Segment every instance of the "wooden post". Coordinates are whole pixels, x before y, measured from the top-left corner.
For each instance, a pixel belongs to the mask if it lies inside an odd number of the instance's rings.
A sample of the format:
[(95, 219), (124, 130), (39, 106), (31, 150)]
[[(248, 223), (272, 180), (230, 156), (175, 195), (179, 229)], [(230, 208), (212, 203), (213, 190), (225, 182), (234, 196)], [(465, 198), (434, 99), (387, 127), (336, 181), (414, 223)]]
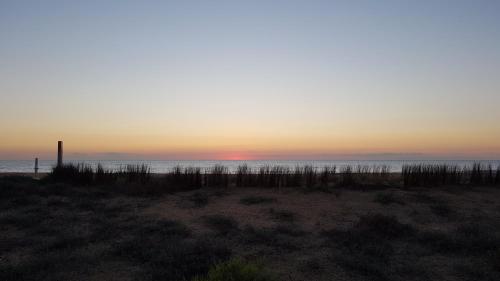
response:
[(39, 171), (38, 162), (38, 158), (35, 158), (35, 168), (34, 166), (35, 178), (39, 177), (38, 176), (38, 169)]
[(58, 151), (57, 166), (59, 167), (63, 165), (63, 143), (62, 141), (58, 141)]

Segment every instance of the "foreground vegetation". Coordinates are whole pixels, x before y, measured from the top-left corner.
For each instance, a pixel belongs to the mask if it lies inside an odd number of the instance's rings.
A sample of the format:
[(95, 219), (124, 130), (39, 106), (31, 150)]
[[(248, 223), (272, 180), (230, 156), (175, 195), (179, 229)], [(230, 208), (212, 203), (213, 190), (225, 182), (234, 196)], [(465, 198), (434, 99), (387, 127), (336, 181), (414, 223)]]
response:
[[(187, 280), (208, 281), (243, 280), (293, 280), (500, 280), (500, 189), (495, 186), (497, 171), (480, 168), (481, 186), (471, 184), (472, 170), (459, 174), (463, 181), (454, 185), (438, 176), (440, 170), (417, 169), (409, 171), (408, 177), (424, 177), (425, 173), (440, 181), (441, 188), (413, 187), (418, 181), (404, 183), (405, 176), (398, 178), (391, 174), (375, 173), (375, 179), (385, 178), (386, 183), (370, 184), (370, 175), (351, 170), (351, 185), (345, 185), (343, 174), (329, 172), (327, 181), (322, 182), (323, 171), (302, 169), (301, 188), (265, 188), (272, 186), (252, 187), (252, 180), (274, 180), (283, 174), (230, 174), (222, 168), (213, 169), (213, 173), (181, 169), (166, 175), (153, 175), (147, 166), (130, 167), (114, 172), (82, 166), (66, 166), (56, 169), (41, 181), (25, 177), (0, 177), (0, 280)], [(185, 183), (196, 183), (200, 177), (203, 189)], [(189, 177), (180, 181), (174, 177)]]
[[(0, 280), (86, 280), (90, 279), (115, 280), (234, 280), (231, 276), (241, 276), (247, 278), (237, 280), (275, 280), (265, 276), (255, 265), (241, 261), (230, 261), (232, 251), (225, 243), (212, 237), (198, 237), (180, 221), (143, 216), (139, 210), (152, 203), (151, 199), (141, 198), (122, 198), (117, 194), (102, 188), (94, 189), (84, 188), (63, 184), (42, 184), (29, 178), (17, 177), (0, 177), (0, 253)], [(213, 279), (213, 276), (223, 276), (224, 278)]]
[(155, 193), (190, 190), (205, 187), (298, 187), (313, 189), (335, 187), (364, 187), (397, 186), (404, 187), (427, 186), (433, 187), (451, 185), (500, 186), (500, 166), (495, 169), (491, 166), (484, 166), (478, 163), (470, 167), (461, 167), (450, 165), (407, 165), (403, 166), (401, 173), (390, 173), (389, 166), (343, 166), (337, 169), (336, 165), (319, 169), (311, 166), (296, 167), (292, 169), (280, 166), (266, 166), (256, 169), (252, 169), (246, 165), (239, 166), (235, 173), (230, 173), (227, 167), (216, 165), (203, 171), (199, 168), (191, 167), (176, 167), (171, 171), (163, 175), (152, 174), (150, 167), (146, 165), (130, 165), (123, 167), (117, 171), (108, 170), (99, 165), (94, 170), (90, 165), (80, 164), (68, 164), (54, 168), (44, 180), (50, 182), (64, 182), (81, 185), (117, 184), (130, 186), (136, 184), (136, 192)]

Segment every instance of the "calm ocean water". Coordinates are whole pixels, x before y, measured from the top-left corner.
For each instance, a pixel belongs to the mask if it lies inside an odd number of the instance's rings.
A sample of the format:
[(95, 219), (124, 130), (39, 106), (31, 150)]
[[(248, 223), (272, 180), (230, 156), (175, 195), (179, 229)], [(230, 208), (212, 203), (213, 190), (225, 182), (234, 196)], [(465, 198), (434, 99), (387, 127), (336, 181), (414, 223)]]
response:
[[(326, 166), (335, 166), (339, 167), (347, 165), (355, 166), (360, 165), (378, 166), (385, 165), (389, 167), (392, 172), (400, 172), (403, 164), (443, 164), (443, 163), (461, 166), (471, 166), (474, 162), (479, 162), (485, 165), (491, 164), (495, 168), (500, 164), (500, 160), (395, 160), (383, 161), (377, 160), (361, 161), (357, 160), (347, 161), (337, 161), (333, 160), (329, 161), (317, 160), (303, 161), (286, 160), (232, 161), (207, 161), (209, 160), (200, 161), (182, 160), (184, 161), (174, 160), (133, 160), (129, 161), (119, 160), (101, 160), (97, 161), (87, 160), (72, 160), (66, 162), (79, 163), (85, 163), (95, 166), (100, 162), (104, 167), (116, 170), (123, 166), (130, 164), (145, 164), (149, 165), (154, 173), (164, 173), (170, 171), (174, 166), (207, 168), (219, 164), (228, 167), (230, 171), (235, 171), (238, 165), (246, 164), (252, 168), (256, 168), (268, 165), (272, 166), (277, 165), (291, 167), (309, 165), (320, 168)], [(20, 172), (31, 173), (34, 169), (34, 160), (0, 160), (0, 172)], [(55, 160), (40, 160), (39, 164), (40, 172), (49, 172), (55, 164)]]

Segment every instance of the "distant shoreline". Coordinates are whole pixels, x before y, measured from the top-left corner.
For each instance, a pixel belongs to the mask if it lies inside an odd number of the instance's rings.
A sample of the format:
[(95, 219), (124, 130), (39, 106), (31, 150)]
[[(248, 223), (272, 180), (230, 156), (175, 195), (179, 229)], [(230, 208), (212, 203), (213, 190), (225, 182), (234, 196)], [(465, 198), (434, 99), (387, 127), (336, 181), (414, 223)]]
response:
[[(500, 160), (481, 160), (476, 160), (196, 160), (97, 160), (66, 160), (65, 163), (80, 164), (78, 163), (88, 164), (95, 167), (100, 163), (105, 169), (117, 170), (128, 165), (147, 165), (151, 168), (151, 172), (161, 174), (168, 173), (176, 167), (197, 167), (203, 170), (208, 169), (216, 165), (221, 165), (227, 167), (230, 172), (235, 172), (240, 165), (247, 165), (252, 169), (258, 169), (264, 166), (278, 166), (287, 167), (292, 169), (298, 166), (311, 166), (320, 169), (326, 166), (339, 168), (345, 166), (357, 167), (359, 165), (366, 166), (388, 166), (391, 172), (401, 172), (402, 166), (408, 164), (442, 164), (458, 166), (462, 168), (467, 166), (471, 166), (475, 163), (480, 163), (486, 165), (491, 165), (496, 168), (500, 165)], [(29, 174), (34, 172), (34, 160), (0, 160), (0, 173), (25, 173)], [(39, 173), (49, 173), (56, 162), (52, 160), (39, 160)]]

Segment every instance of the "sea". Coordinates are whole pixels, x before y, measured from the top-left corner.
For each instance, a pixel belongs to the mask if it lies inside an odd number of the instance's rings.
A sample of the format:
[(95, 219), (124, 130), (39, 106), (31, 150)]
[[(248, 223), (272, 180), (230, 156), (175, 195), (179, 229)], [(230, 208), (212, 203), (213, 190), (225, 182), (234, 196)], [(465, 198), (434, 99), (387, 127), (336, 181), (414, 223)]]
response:
[[(236, 171), (237, 167), (245, 164), (254, 169), (264, 166), (282, 166), (291, 168), (308, 165), (318, 168), (335, 166), (339, 168), (346, 166), (387, 166), (391, 172), (400, 172), (404, 164), (444, 164), (455, 165), (461, 167), (469, 167), (476, 163), (480, 163), (486, 167), (490, 165), (495, 169), (500, 166), (500, 160), (69, 160), (64, 163), (81, 163), (88, 164), (94, 167), (100, 164), (107, 169), (117, 170), (128, 165), (140, 165), (144, 164), (148, 165), (153, 173), (165, 173), (171, 171), (175, 166), (188, 167), (198, 167), (203, 170), (218, 165), (222, 165), (228, 168), (230, 172)], [(34, 160), (0, 160), (0, 173), (30, 173), (34, 172)], [(50, 172), (52, 168), (56, 164), (55, 160), (39, 160), (39, 172), (42, 173)]]

